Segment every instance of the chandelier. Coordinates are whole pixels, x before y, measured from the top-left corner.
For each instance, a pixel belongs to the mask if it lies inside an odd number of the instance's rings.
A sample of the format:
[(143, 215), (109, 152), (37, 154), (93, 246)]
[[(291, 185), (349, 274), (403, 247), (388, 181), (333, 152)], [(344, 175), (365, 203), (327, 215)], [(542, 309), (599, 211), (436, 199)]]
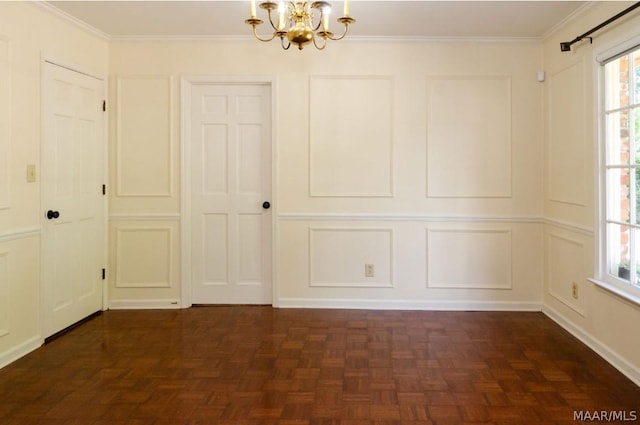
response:
[[(245, 20), (245, 24), (252, 25), (254, 37), (261, 41), (268, 42), (279, 36), (283, 49), (287, 50), (292, 44), (296, 44), (301, 51), (305, 45), (312, 42), (316, 48), (320, 50), (324, 49), (328, 40), (340, 40), (346, 36), (350, 24), (355, 23), (355, 19), (349, 16), (349, 5), (348, 0), (344, 1), (344, 16), (338, 18), (337, 22), (344, 25), (343, 33), (337, 36), (329, 30), (329, 17), (332, 5), (326, 1), (282, 1), (278, 3), (268, 0), (260, 3), (259, 7), (267, 11), (269, 23), (273, 29), (272, 36), (262, 37), (257, 34), (257, 27), (264, 22), (256, 16), (256, 0), (251, 0), (250, 9), (250, 18)], [(277, 11), (277, 18), (275, 15), (274, 11)]]

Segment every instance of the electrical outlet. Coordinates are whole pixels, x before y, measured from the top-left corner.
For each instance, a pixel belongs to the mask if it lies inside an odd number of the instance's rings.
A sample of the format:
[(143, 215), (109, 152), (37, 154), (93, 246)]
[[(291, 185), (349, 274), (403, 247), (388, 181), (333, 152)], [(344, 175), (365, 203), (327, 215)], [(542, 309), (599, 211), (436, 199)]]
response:
[(577, 300), (579, 297), (579, 290), (578, 285), (576, 282), (572, 282), (572, 294), (573, 298)]
[(374, 277), (374, 265), (372, 264), (365, 264), (365, 277)]

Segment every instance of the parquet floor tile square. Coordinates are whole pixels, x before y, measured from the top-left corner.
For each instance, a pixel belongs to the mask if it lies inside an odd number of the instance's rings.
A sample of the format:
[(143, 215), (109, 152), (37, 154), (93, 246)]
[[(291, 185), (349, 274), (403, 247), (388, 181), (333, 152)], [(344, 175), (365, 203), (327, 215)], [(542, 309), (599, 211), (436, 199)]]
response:
[(12, 364), (0, 370), (0, 425), (439, 425), (575, 424), (574, 411), (620, 411), (640, 417), (640, 388), (541, 313), (332, 310), (275, 309), (263, 306), (217, 306), (165, 311), (107, 311)]

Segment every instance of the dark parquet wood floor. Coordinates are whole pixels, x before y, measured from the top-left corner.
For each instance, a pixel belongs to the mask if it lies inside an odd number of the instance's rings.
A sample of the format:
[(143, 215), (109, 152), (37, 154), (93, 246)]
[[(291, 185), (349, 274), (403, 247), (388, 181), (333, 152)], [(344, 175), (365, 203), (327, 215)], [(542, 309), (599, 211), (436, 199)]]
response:
[(274, 309), (270, 307), (199, 307), (183, 310), (159, 311), (108, 311), (71, 331), (25, 357), (0, 370), (0, 425), (194, 425), (198, 424), (331, 425), (574, 424), (574, 411), (623, 411), (629, 421), (640, 411), (640, 388), (541, 313), (329, 310)]

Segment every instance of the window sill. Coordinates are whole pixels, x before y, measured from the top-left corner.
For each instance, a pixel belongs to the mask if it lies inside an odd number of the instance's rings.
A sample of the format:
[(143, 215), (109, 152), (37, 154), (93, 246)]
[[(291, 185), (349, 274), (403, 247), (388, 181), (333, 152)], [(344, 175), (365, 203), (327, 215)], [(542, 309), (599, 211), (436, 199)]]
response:
[(615, 285), (604, 281), (593, 278), (589, 278), (588, 280), (598, 286), (624, 299), (633, 303), (638, 306), (640, 306), (640, 296), (636, 294), (626, 290), (622, 289)]

